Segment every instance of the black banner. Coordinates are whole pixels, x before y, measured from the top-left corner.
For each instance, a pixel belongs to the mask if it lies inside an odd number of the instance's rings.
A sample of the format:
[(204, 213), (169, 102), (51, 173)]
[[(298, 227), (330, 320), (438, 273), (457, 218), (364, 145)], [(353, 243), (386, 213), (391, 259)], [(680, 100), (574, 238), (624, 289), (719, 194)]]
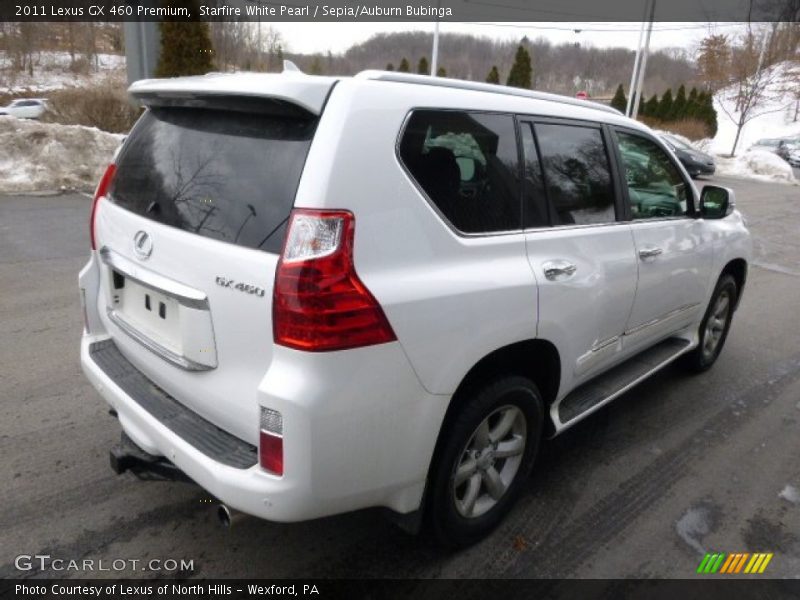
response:
[[(58, 0), (0, 0), (0, 21), (115, 21), (208, 20), (213, 21), (244, 20), (270, 22), (395, 22), (399, 21), (494, 22), (639, 22), (645, 19), (642, 0), (562, 0), (545, 3), (522, 0), (395, 0), (366, 3), (358, 3), (344, 0)], [(791, 0), (656, 0), (654, 18), (655, 22), (756, 22), (797, 21), (800, 17), (800, 1)]]
[(787, 600), (800, 598), (800, 580), (740, 579), (699, 579), (682, 580), (310, 580), (150, 580), (3, 580), (0, 584), (0, 598), (38, 598), (50, 600), (82, 599), (87, 598), (137, 600), (153, 599), (166, 600), (188, 599), (199, 600), (223, 598), (238, 599), (268, 598), (279, 599), (283, 598), (370, 600), (408, 599), (421, 600), (494, 598), (500, 600), (524, 599), (529, 600), (592, 599), (625, 600), (629, 599), (658, 600)]

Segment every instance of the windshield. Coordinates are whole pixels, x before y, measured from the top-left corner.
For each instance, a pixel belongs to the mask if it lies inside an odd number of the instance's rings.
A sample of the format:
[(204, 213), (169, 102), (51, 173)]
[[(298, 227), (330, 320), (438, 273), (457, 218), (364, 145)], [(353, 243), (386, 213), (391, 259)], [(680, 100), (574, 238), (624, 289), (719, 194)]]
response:
[(674, 146), (681, 149), (686, 150), (694, 151), (694, 148), (687, 144), (683, 142), (677, 138), (670, 136), (666, 135), (662, 137), (669, 143)]

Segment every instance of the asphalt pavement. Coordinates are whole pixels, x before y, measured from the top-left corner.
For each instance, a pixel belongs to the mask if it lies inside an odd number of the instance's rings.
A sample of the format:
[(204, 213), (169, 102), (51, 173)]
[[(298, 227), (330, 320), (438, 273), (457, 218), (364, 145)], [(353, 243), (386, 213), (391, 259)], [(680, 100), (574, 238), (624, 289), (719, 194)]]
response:
[[(523, 497), (509, 518), (484, 542), (458, 553), (445, 553), (425, 539), (406, 535), (373, 510), (297, 524), (276, 524), (251, 519), (228, 531), (218, 526), (211, 498), (195, 485), (167, 482), (141, 482), (132, 475), (115, 476), (108, 466), (108, 450), (119, 438), (119, 425), (81, 373), (77, 353), (82, 323), (76, 275), (87, 259), (89, 199), (78, 194), (49, 197), (0, 197), (0, 437), (0, 577), (58, 576), (313, 577), (643, 577), (692, 578), (705, 552), (774, 552), (766, 576), (800, 577), (800, 187), (716, 177), (713, 181), (732, 187), (754, 235), (755, 257), (744, 296), (722, 356), (711, 372), (692, 377), (673, 365), (544, 447)], [(141, 562), (117, 572), (19, 570), (15, 565), (16, 556), (42, 554), (66, 559), (193, 560), (193, 568), (180, 572), (142, 571)]]

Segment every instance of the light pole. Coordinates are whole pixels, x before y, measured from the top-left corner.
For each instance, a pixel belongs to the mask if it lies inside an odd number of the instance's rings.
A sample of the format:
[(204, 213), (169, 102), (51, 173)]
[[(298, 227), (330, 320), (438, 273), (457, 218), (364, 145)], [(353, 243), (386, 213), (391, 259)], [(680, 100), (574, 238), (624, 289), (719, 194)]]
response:
[(646, 23), (646, 19), (648, 7), (648, 3), (645, 1), (645, 6), (635, 58), (631, 79), (629, 87), (629, 91), (625, 113), (626, 117), (630, 115), (634, 92), (637, 81), (637, 76), (642, 50), (642, 44)]
[(437, 3), (437, 16), (435, 22), (435, 26), (433, 40), (432, 56), (431, 67), (431, 71), (430, 75), (436, 78), (438, 69), (438, 60), (439, 38), (439, 20), (438, 16), (439, 12), (440, 0)]
[(644, 75), (648, 56), (649, 46), (653, 25), (655, 6), (656, 0), (650, 0), (650, 11), (648, 28), (646, 36), (642, 59), (638, 76), (638, 83), (635, 98), (631, 112), (630, 117), (635, 119), (639, 108), (643, 84)]

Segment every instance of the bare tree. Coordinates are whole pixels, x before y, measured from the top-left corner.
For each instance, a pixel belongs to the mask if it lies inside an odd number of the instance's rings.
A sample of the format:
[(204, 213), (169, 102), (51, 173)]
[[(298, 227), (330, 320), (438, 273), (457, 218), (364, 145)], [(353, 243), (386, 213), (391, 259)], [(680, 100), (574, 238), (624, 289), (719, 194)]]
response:
[[(766, 65), (766, 53), (770, 42), (771, 34), (769, 30), (757, 33), (748, 25), (748, 31), (743, 37), (741, 45), (734, 49), (731, 65), (731, 77), (730, 84), (722, 94), (720, 106), (728, 118), (736, 125), (737, 130), (730, 156), (734, 156), (744, 125), (763, 114), (786, 110), (786, 105), (776, 108), (773, 103), (785, 81), (786, 71), (774, 65)], [(731, 102), (735, 103), (733, 112), (726, 105)]]

